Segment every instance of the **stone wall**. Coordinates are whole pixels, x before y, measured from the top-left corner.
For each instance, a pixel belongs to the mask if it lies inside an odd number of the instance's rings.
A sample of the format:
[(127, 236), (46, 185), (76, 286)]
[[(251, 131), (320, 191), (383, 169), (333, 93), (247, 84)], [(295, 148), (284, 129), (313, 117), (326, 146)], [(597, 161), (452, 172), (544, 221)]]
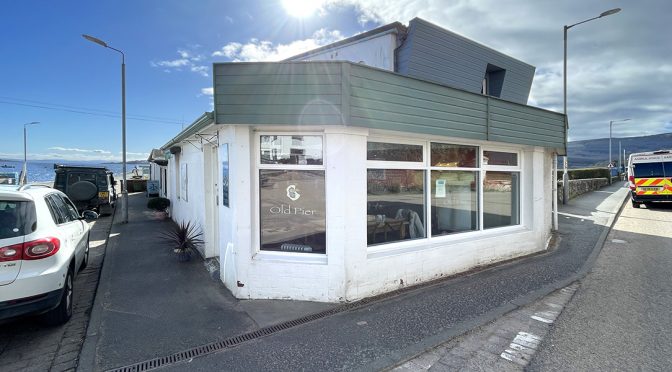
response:
[[(607, 178), (593, 178), (589, 179), (571, 180), (569, 182), (569, 200), (575, 197), (591, 191), (597, 190), (610, 184)], [(562, 180), (558, 184), (558, 203), (562, 205), (563, 185)]]

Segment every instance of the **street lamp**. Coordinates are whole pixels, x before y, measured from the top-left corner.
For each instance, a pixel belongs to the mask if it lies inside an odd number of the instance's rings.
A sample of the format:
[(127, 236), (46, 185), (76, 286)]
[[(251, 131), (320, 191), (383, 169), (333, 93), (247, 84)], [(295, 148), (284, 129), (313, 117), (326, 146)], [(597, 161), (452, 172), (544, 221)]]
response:
[(125, 55), (121, 50), (111, 47), (105, 42), (95, 37), (84, 34), (82, 36), (86, 39), (102, 46), (120, 53), (122, 58), (121, 71), (122, 104), (122, 186), (121, 190), (122, 194), (122, 223), (128, 223), (128, 198), (126, 172), (126, 120), (125, 97)]
[[(564, 109), (563, 112), (565, 116), (565, 143), (567, 143), (568, 136), (567, 107), (567, 31), (574, 26), (607, 16), (615, 14), (622, 10), (619, 8), (616, 8), (603, 12), (599, 16), (592, 18), (570, 25), (564, 25), (564, 47), (563, 70), (563, 105)], [(569, 195), (568, 178), (568, 155), (566, 152), (563, 162), (563, 204), (567, 204)]]
[(23, 135), (24, 143), (24, 160), (21, 178), (20, 177), (19, 184), (23, 185), (26, 184), (27, 180), (27, 126), (39, 124), (39, 122), (35, 121), (33, 122), (23, 124), (24, 128), (23, 132), (24, 136)]
[[(612, 160), (612, 124), (616, 122), (623, 122), (631, 120), (630, 118), (626, 118), (628, 119), (611, 120), (609, 124), (609, 157), (608, 166), (611, 164)], [(619, 154), (620, 152), (620, 147), (619, 149)], [(619, 155), (619, 160), (620, 158), (620, 153)]]

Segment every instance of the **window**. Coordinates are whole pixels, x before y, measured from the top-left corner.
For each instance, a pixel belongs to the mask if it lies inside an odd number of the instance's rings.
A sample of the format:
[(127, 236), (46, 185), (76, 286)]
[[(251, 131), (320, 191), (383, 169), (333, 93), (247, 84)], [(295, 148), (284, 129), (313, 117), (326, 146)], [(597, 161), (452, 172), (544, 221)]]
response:
[(479, 146), (433, 142), (410, 144), (372, 140), (367, 143), (367, 241), (369, 246), (420, 238), (441, 236), (520, 224), (520, 168), (519, 153), (509, 151), (481, 150)]
[(657, 177), (659, 178), (664, 177), (663, 163), (658, 161), (654, 162), (648, 163), (634, 163), (633, 166), (634, 174), (635, 178), (652, 178)]
[(519, 224), (519, 172), (512, 172), (487, 171), (483, 183), (483, 215), (484, 229), (505, 226), (515, 225)]
[(424, 155), (424, 146), (420, 144), (410, 144), (372, 141), (367, 143), (367, 158), (370, 162), (367, 171), (367, 239), (368, 245), (373, 245), (426, 237), (425, 184)]
[(5, 239), (23, 236), (32, 233), (37, 227), (37, 223), (35, 207), (34, 203), (29, 201), (0, 200), (0, 239)]
[(64, 211), (64, 213), (69, 222), (78, 220), (80, 216), (76, 208), (69, 199), (65, 198), (64, 199), (61, 195), (55, 194), (57, 195), (57, 199), (59, 199), (61, 206)]
[(481, 94), (488, 95), (495, 97), (501, 97), (502, 88), (504, 83), (504, 79), (506, 74), (506, 70), (499, 67), (491, 64), (487, 64), (486, 71), (484, 77), (482, 81)]
[(437, 143), (431, 143), (431, 166), (436, 167), (461, 167), (474, 168), (478, 167), (478, 146), (471, 146)]
[(424, 171), (411, 169), (367, 169), (367, 240), (369, 245), (425, 237), (424, 184)]
[(322, 136), (316, 136), (297, 135), (291, 136), (284, 135), (268, 136), (262, 135), (260, 139), (261, 144), (260, 148), (261, 160), (261, 164), (316, 165), (323, 165), (322, 144)]
[(483, 151), (483, 164), (486, 165), (518, 166), (518, 158), (517, 153), (491, 151)]
[(92, 183), (97, 186), (97, 178), (95, 173), (74, 173), (70, 172), (72, 173), (68, 173), (67, 178), (68, 176), (67, 185), (69, 186), (77, 182), (83, 181), (87, 181)]
[(56, 198), (57, 194), (50, 194), (45, 196), (45, 200), (52, 217), (53, 221), (58, 225), (68, 222), (68, 217), (65, 212), (61, 207)]
[(464, 171), (432, 170), (431, 177), (431, 184), (432, 188), (431, 201), (432, 236), (436, 236), (461, 232), (478, 230), (478, 191), (476, 187), (478, 183), (478, 171)]
[(423, 145), (394, 144), (396, 143), (368, 142), (367, 145), (367, 160), (391, 161), (408, 162), (423, 162)]
[(431, 143), (431, 185), (432, 189), (431, 202), (432, 236), (437, 236), (475, 230), (479, 230), (479, 215), (478, 206), (479, 196), (478, 183), (479, 173), (477, 168), (479, 148), (474, 146), (438, 143)]
[(483, 161), (485, 170), (482, 187), (483, 189), (483, 228), (487, 229), (506, 226), (516, 225), (520, 224), (520, 176), (518, 158), (518, 154), (513, 152), (505, 152), (485, 150), (483, 153)]
[(265, 251), (279, 251), (305, 253), (326, 253), (326, 228), (325, 173), (323, 163), (323, 137), (316, 135), (261, 135), (259, 156), (259, 196), (260, 250)]

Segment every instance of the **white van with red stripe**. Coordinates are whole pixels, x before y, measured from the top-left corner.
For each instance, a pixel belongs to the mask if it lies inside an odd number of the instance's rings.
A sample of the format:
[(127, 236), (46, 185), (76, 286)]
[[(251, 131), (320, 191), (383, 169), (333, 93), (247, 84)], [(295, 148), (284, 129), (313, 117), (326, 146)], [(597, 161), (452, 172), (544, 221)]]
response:
[(661, 150), (650, 152), (634, 153), (629, 156), (628, 165), (628, 178), (629, 182), (631, 199), (633, 207), (639, 208), (642, 203), (648, 206), (653, 202), (657, 202), (672, 201), (672, 150)]

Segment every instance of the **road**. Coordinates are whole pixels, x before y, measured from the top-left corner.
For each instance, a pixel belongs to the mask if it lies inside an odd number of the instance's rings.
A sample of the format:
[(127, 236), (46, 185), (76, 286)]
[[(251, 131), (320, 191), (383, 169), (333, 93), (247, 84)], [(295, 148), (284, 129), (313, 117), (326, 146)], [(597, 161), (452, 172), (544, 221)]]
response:
[(672, 370), (672, 274), (672, 204), (655, 206), (650, 209), (634, 209), (628, 203), (614, 226), (592, 271), (581, 283), (580, 288), (557, 320), (555, 326), (544, 340), (528, 369), (532, 371), (591, 370), (631, 371), (636, 370)]

